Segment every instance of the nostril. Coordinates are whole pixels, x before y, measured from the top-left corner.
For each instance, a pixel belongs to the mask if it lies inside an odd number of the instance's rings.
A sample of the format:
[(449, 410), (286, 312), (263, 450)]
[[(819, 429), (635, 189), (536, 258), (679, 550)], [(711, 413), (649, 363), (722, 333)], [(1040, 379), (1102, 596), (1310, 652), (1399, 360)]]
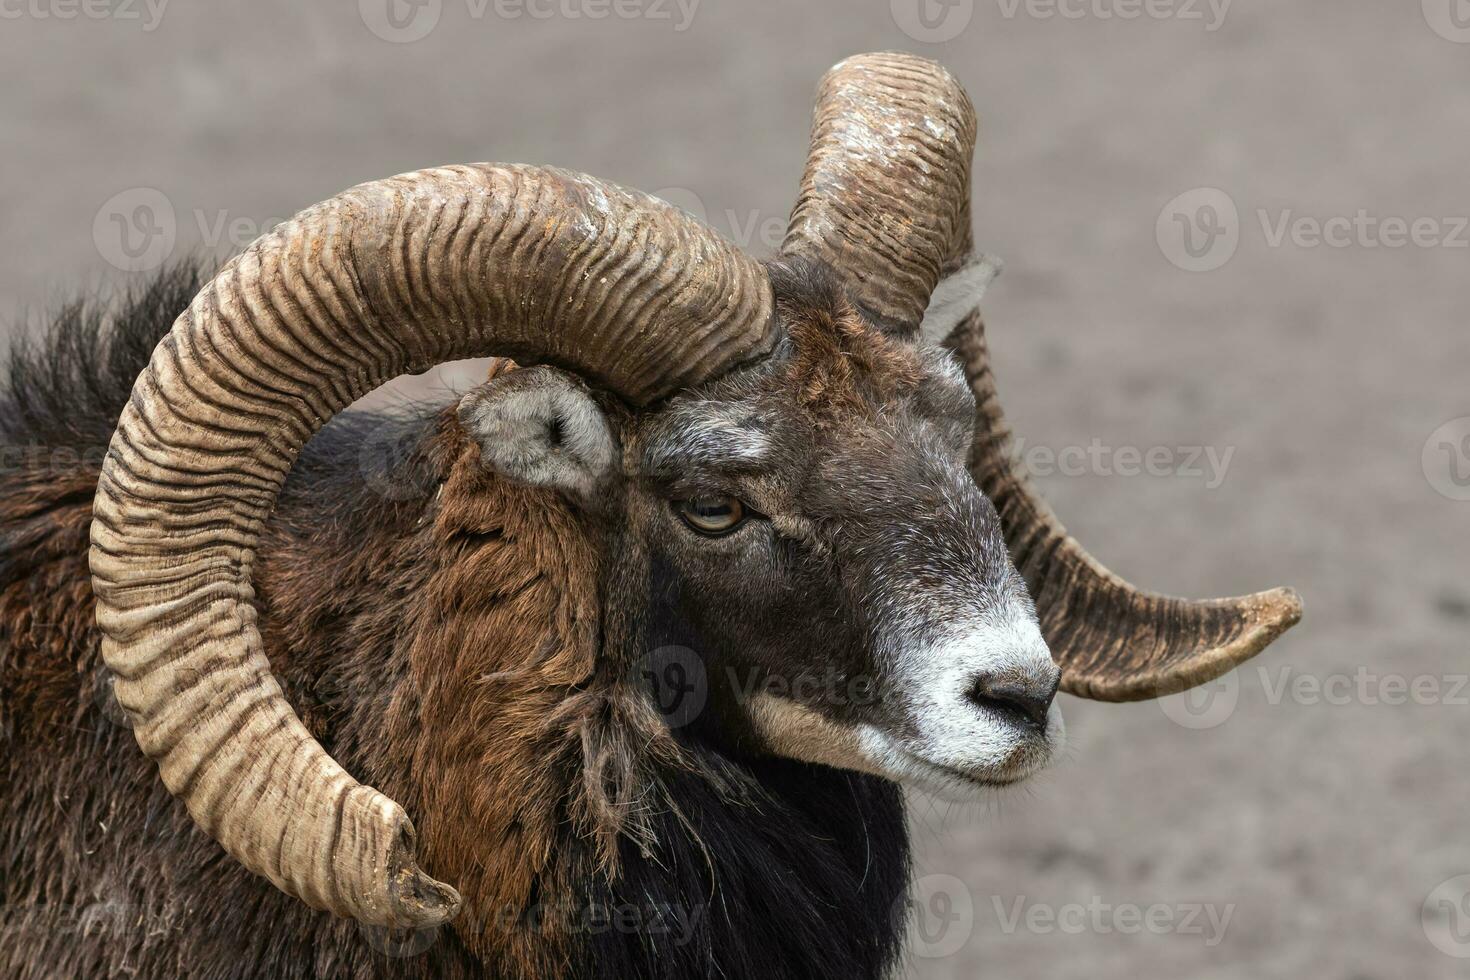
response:
[(969, 699), (979, 707), (1011, 717), (1021, 723), (1041, 729), (1045, 729), (1048, 712), (1059, 687), (1059, 677), (1054, 677), (1041, 684), (1029, 684), (1001, 678), (982, 676), (975, 681), (968, 693)]

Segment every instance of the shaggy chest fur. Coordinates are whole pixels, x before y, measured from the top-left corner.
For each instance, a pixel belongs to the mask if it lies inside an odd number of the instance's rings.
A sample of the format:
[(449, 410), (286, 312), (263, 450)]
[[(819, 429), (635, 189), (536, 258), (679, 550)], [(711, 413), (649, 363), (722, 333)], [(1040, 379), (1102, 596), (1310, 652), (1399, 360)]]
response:
[(458, 460), (452, 439), (420, 439), (389, 490), (364, 472), (360, 447), (371, 432), (382, 446), (382, 421), (346, 421), (318, 441), (293, 477), (262, 547), (258, 584), (268, 649), (292, 704), (325, 746), (355, 774), (398, 795), (418, 815), (421, 853), (432, 872), (458, 884), (467, 901), (453, 928), (426, 935), (388, 935), (309, 910), (226, 858), (166, 792), (110, 704), (98, 657), (85, 562), (91, 472), (56, 475), (25, 468), (7, 475), (0, 511), (7, 548), (0, 574), (0, 727), (8, 741), (0, 773), (6, 942), (0, 952), (0, 976), (122, 976), (873, 977), (888, 973), (897, 956), (909, 863), (901, 799), (890, 783), (781, 760), (730, 759), (689, 733), (644, 744), (624, 723), (630, 679), (624, 666), (610, 679), (596, 654), (611, 626), (598, 620), (595, 561), (568, 513), (530, 492), (488, 484)]

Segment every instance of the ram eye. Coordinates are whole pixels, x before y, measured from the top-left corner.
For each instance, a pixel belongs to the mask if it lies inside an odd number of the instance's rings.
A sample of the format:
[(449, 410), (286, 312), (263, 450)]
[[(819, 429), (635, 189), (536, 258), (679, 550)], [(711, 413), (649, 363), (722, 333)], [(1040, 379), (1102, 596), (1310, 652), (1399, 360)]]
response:
[(674, 506), (677, 513), (690, 528), (698, 533), (710, 536), (729, 534), (745, 520), (747, 511), (743, 503), (735, 497), (713, 496), (674, 501)]

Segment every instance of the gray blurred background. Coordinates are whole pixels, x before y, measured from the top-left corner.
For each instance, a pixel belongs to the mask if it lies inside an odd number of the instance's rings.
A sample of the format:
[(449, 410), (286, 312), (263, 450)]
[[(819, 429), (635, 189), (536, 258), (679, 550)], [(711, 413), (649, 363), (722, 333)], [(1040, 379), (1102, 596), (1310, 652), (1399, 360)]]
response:
[[(110, 0), (2, 0), (0, 14), (0, 306), (10, 325), (80, 287), (99, 290), (171, 255), (228, 255), (295, 210), (360, 181), (439, 163), (490, 160), (554, 163), (662, 194), (762, 255), (777, 244), (803, 162), (812, 90), (822, 70), (848, 53), (897, 48), (941, 59), (963, 79), (982, 114), (975, 211), (977, 242), (1009, 263), (987, 304), (999, 381), (1028, 462), (1060, 515), (1096, 555), (1136, 583), (1182, 595), (1229, 595), (1287, 583), (1304, 593), (1307, 619), (1262, 657), (1198, 697), (1122, 706), (1065, 700), (1073, 747), (1063, 763), (1024, 792), (957, 809), (915, 798), (920, 916), (909, 968), (914, 977), (1438, 978), (1470, 976), (1470, 800), (1467, 629), (1470, 625), (1470, 274), (1470, 4), (1463, 0), (944, 0), (765, 0), (399, 0), (392, 20), (384, 0), (213, 5)], [(405, 384), (439, 392), (475, 381), (463, 364)]]

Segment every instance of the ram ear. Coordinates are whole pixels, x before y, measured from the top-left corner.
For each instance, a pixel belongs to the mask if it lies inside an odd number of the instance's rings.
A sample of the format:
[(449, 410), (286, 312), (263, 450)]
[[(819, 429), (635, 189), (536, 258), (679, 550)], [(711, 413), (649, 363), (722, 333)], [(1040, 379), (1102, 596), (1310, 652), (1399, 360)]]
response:
[(492, 380), (470, 391), (460, 401), (457, 414), (463, 430), (480, 448), (483, 464), (503, 476), (521, 484), (559, 489), (583, 500), (591, 497), (612, 471), (616, 455), (615, 441), (603, 411), (580, 378), (556, 368), (539, 366), (492, 374)]
[(921, 334), (928, 341), (936, 344), (945, 340), (960, 322), (978, 307), (988, 288), (1004, 269), (1003, 262), (996, 256), (979, 255), (940, 281), (932, 294), (921, 323)]

